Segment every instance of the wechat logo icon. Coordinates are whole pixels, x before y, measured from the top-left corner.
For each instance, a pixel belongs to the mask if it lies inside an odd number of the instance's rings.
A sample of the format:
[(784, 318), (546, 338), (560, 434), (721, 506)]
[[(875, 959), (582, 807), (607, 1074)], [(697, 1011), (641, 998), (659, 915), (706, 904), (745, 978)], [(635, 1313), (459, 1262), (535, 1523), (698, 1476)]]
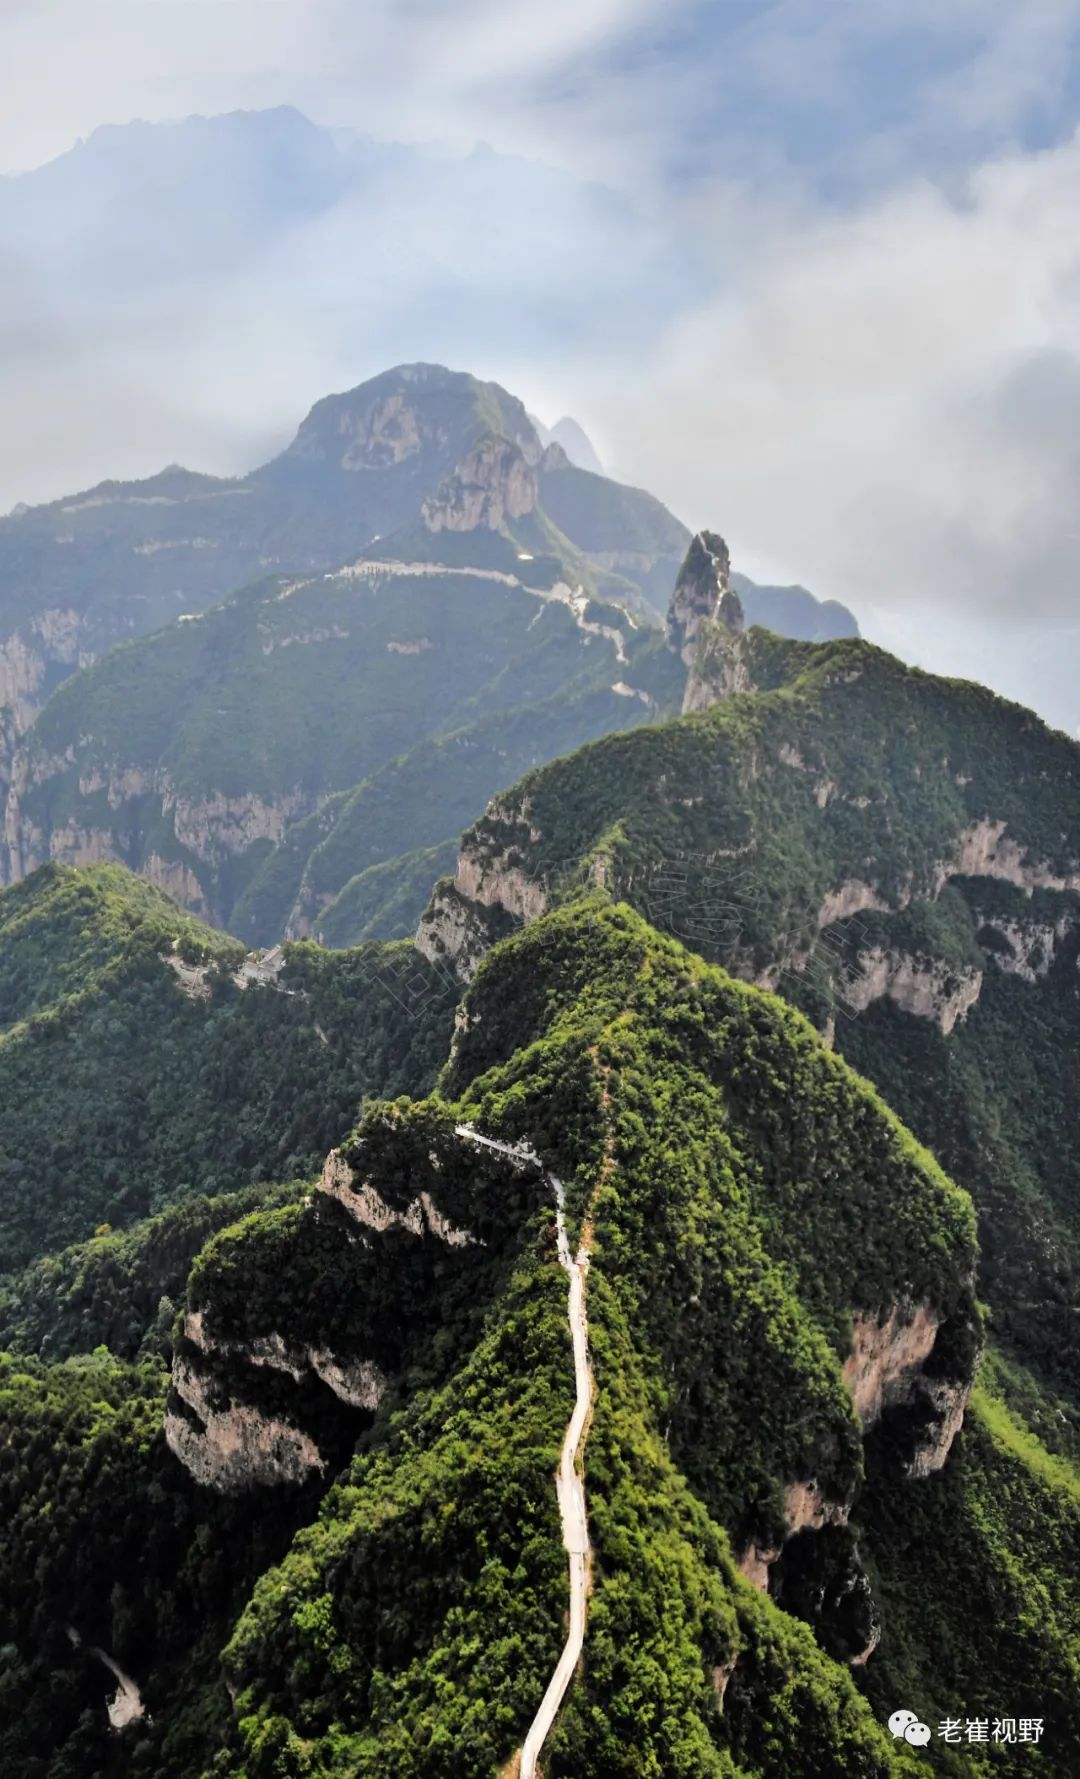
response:
[(889, 1729), (895, 1739), (902, 1739), (914, 1746), (925, 1746), (932, 1739), (930, 1726), (920, 1721), (915, 1713), (906, 1709), (900, 1709), (893, 1712), (888, 1721)]

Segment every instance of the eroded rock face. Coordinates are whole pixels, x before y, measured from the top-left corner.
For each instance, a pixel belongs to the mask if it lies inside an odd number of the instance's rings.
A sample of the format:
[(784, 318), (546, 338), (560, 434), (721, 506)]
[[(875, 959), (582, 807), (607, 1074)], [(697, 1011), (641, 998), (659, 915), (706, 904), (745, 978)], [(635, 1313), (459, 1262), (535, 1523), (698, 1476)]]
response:
[(319, 405), (301, 426), (289, 452), (291, 456), (311, 461), (334, 460), (340, 469), (353, 473), (382, 469), (399, 463), (419, 453), (425, 440), (420, 414), (403, 392), (398, 391), (377, 398), (364, 408), (342, 407), (336, 417), (336, 425), (330, 433), (322, 424)]
[(682, 705), (683, 715), (702, 710), (735, 693), (751, 689), (752, 681), (742, 642), (745, 620), (739, 595), (729, 586), (730, 560), (725, 542), (715, 532), (703, 531), (694, 536), (676, 582), (668, 612), (667, 631), (669, 646), (678, 652), (689, 670)]
[(874, 945), (859, 955), (857, 971), (844, 973), (839, 992), (844, 1003), (850, 1011), (861, 1012), (880, 999), (888, 998), (904, 1011), (934, 1023), (947, 1036), (978, 1001), (984, 973), (974, 966), (956, 970), (929, 957), (920, 957)]
[[(928, 1376), (926, 1370), (943, 1324), (942, 1315), (931, 1303), (897, 1303), (881, 1318), (865, 1313), (854, 1318), (852, 1349), (841, 1372), (863, 1430), (870, 1430), (888, 1409), (914, 1410), (911, 1451), (902, 1473), (915, 1480), (941, 1469), (962, 1424), (972, 1385), (972, 1378)], [(784, 1496), (784, 1535), (777, 1545), (752, 1541), (739, 1558), (739, 1571), (763, 1592), (769, 1587), (770, 1571), (791, 1541), (808, 1532), (847, 1525), (854, 1498), (830, 1499), (815, 1478), (789, 1483)], [(850, 1659), (859, 1663), (868, 1659), (881, 1633), (879, 1626)], [(867, 1622), (872, 1630), (876, 1623), (871, 1612)]]
[(457, 1229), (440, 1212), (427, 1191), (423, 1191), (403, 1209), (396, 1209), (386, 1201), (372, 1184), (360, 1180), (339, 1150), (333, 1150), (328, 1157), (319, 1183), (319, 1189), (337, 1200), (356, 1221), (368, 1229), (381, 1233), (393, 1227), (400, 1227), (417, 1236), (431, 1235), (453, 1248), (475, 1243), (475, 1238), (470, 1232)]
[(831, 1657), (855, 1667), (864, 1665), (880, 1641), (882, 1625), (856, 1539), (848, 1526), (832, 1525), (822, 1528), (809, 1528), (791, 1536), (769, 1577), (769, 1592), (779, 1605), (812, 1626), (819, 1642)]
[[(23, 745), (15, 753), (5, 811), (2, 852), (6, 857), (6, 881), (17, 881), (50, 860), (73, 866), (112, 860), (129, 865), (201, 917), (214, 918), (213, 896), (198, 875), (203, 865), (211, 873), (258, 842), (279, 843), (292, 820), (311, 813), (320, 799), (298, 788), (271, 799), (252, 793), (229, 796), (216, 791), (199, 798), (178, 794), (166, 769), (87, 766), (80, 772), (78, 788), (81, 797), (103, 796), (110, 810), (119, 811), (153, 798), (186, 859), (151, 851), (140, 862), (129, 857), (112, 828), (67, 821), (46, 831), (26, 813), (31, 794), (72, 769), (75, 752), (57, 757)], [(132, 825), (143, 827), (143, 815), (132, 812)]]
[(183, 1327), (184, 1344), (173, 1361), (172, 1387), (176, 1400), (170, 1402), (163, 1427), (168, 1445), (197, 1481), (227, 1492), (282, 1483), (295, 1484), (325, 1467), (322, 1454), (310, 1434), (279, 1416), (268, 1416), (250, 1402), (241, 1401), (218, 1381), (214, 1369), (221, 1361), (263, 1368), (283, 1374), (300, 1387), (317, 1379), (348, 1407), (373, 1412), (380, 1406), (388, 1381), (378, 1366), (368, 1358), (340, 1356), (325, 1348), (297, 1349), (276, 1329), (244, 1341), (219, 1339), (213, 1333), (209, 1310), (188, 1310)]
[(83, 622), (74, 609), (57, 607), (48, 609), (31, 618), (24, 628), (7, 637), (0, 646), (0, 709), (8, 713), (13, 735), (20, 734), (30, 725), (41, 706), (40, 693), (51, 668), (58, 664), (71, 668), (85, 665), (94, 657), (83, 648)]
[(699, 636), (691, 664), (683, 699), (682, 714), (686, 715), (706, 710), (726, 698), (753, 689), (753, 679), (739, 639), (719, 619), (703, 628)]
[(785, 1534), (781, 1544), (768, 1547), (754, 1540), (743, 1553), (738, 1562), (739, 1571), (759, 1590), (768, 1591), (770, 1566), (776, 1562), (788, 1540), (807, 1530), (819, 1530), (827, 1525), (846, 1525), (852, 1505), (851, 1499), (829, 1501), (816, 1479), (790, 1483), (785, 1490), (784, 1503)]
[(844, 1381), (851, 1394), (854, 1407), (864, 1428), (873, 1424), (898, 1390), (907, 1393), (913, 1375), (921, 1369), (934, 1346), (941, 1318), (929, 1305), (920, 1302), (908, 1315), (895, 1306), (882, 1322), (866, 1314), (855, 1319), (851, 1354), (843, 1367)]
[(841, 883), (824, 897), (817, 916), (818, 927), (822, 929), (836, 922), (867, 911), (888, 912), (889, 905), (871, 884), (859, 878), (850, 878)]
[(1080, 890), (1080, 863), (1072, 865), (1066, 872), (1057, 871), (1043, 861), (1030, 859), (1025, 848), (1007, 833), (1007, 822), (986, 818), (973, 823), (958, 836), (952, 857), (940, 866), (938, 887), (949, 878), (956, 876), (985, 877), (1021, 888), (1030, 895), (1035, 889)]
[(547, 892), (542, 884), (528, 877), (522, 867), (512, 862), (506, 853), (486, 856), (477, 851), (462, 849), (454, 882), (460, 895), (485, 907), (500, 907), (528, 924), (540, 918), (549, 908)]
[(172, 1387), (191, 1415), (170, 1407), (165, 1416), (164, 1429), (167, 1445), (196, 1481), (228, 1493), (260, 1485), (303, 1483), (311, 1472), (324, 1469), (321, 1454), (309, 1436), (284, 1421), (265, 1417), (254, 1407), (229, 1400), (224, 1406), (214, 1406), (205, 1379), (179, 1355), (173, 1362)]
[(166, 860), (156, 853), (150, 853), (144, 861), (139, 874), (146, 878), (154, 887), (160, 889), (194, 913), (204, 918), (210, 915), (209, 900), (193, 868), (177, 860)]
[(470, 981), (491, 943), (489, 932), (477, 909), (460, 895), (452, 882), (448, 880), (435, 886), (430, 902), (419, 923), (415, 940), (416, 950), (431, 963), (447, 965), (463, 983)]
[(231, 797), (218, 792), (197, 799), (177, 795), (167, 783), (161, 786), (162, 814), (172, 816), (177, 841), (200, 859), (206, 861), (241, 854), (257, 841), (279, 842), (291, 821), (310, 812), (314, 805), (311, 798), (298, 788), (273, 799), (264, 799), (253, 792)]
[(914, 1410), (911, 1453), (904, 1470), (911, 1477), (924, 1477), (943, 1467), (963, 1420), (973, 1383), (972, 1376), (928, 1375), (928, 1365), (944, 1324), (940, 1313), (929, 1303), (895, 1305), (882, 1320), (865, 1314), (855, 1318), (852, 1351), (844, 1367), (843, 1376), (864, 1429), (871, 1428), (888, 1408)]
[(497, 798), (489, 806), (484, 821), (497, 824), (498, 840), (484, 841), (467, 835), (459, 853), (455, 879), (438, 884), (417, 929), (416, 948), (431, 962), (449, 964), (462, 981), (469, 981), (496, 934), (487, 916), (494, 914), (507, 923), (530, 924), (548, 911), (551, 901), (546, 883), (532, 877), (519, 861), (525, 850), (541, 837), (530, 821), (527, 805), (518, 810)]
[(538, 504), (538, 480), (535, 466), (527, 461), (520, 447), (508, 439), (489, 434), (475, 445), (422, 507), (422, 521), (429, 531), (471, 532), (480, 528), (505, 533), (509, 523), (533, 512)]
[(1058, 949), (1070, 929), (1071, 919), (1066, 915), (1055, 922), (1033, 921), (996, 916), (984, 920), (979, 935), (980, 943), (986, 945), (990, 957), (998, 969), (1033, 983), (1045, 977), (1053, 966)]
[(307, 1356), (309, 1364), (316, 1374), (339, 1398), (350, 1406), (373, 1412), (379, 1407), (386, 1388), (386, 1380), (373, 1361), (362, 1359), (341, 1362), (327, 1349), (310, 1349)]
[[(703, 623), (719, 615), (724, 596), (730, 594), (730, 556), (724, 540), (715, 532), (704, 530), (694, 535), (678, 575), (668, 611), (667, 632), (670, 646), (678, 652), (687, 666), (691, 664), (694, 644)], [(738, 605), (739, 626), (741, 630), (741, 605)]]

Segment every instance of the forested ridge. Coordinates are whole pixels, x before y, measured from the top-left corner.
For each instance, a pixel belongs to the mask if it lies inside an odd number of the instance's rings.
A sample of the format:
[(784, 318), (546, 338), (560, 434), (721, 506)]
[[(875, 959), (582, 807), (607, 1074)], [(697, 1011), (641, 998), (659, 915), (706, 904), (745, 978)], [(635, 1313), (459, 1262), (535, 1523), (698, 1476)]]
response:
[[(507, 1774), (563, 1644), (567, 1575), (553, 1475), (574, 1386), (549, 1176), (565, 1182), (571, 1242), (587, 1244), (589, 1329), (595, 1384), (584, 1463), (593, 1563), (584, 1659), (543, 1752), (546, 1779), (876, 1779), (911, 1773), (1071, 1775), (1079, 1760), (1080, 1453), (1071, 1285), (1077, 1243), (1070, 1116), (1077, 1012), (1076, 748), (1012, 707), (905, 670), (848, 641), (814, 648), (752, 634), (761, 685), (704, 714), (603, 741), (529, 778), (466, 837), (465, 849), (555, 891), (529, 925), (491, 898), (488, 948), (468, 986), (406, 944), (370, 941), (337, 953), (300, 941), (268, 964), (115, 866), (45, 869), (0, 897), (0, 1211), (4, 1219), (0, 1393), (0, 1760), (35, 1779), (348, 1779)], [(761, 869), (737, 933), (704, 927), (692, 882), (659, 868), (676, 854), (719, 861), (751, 836)], [(968, 871), (933, 880), (955, 834), (982, 822), (1055, 881), (1025, 887)], [(862, 871), (881, 903), (839, 916), (813, 969), (792, 964), (824, 898)], [(936, 1726), (950, 1718), (1040, 1720), (1040, 1743), (947, 1744)], [(105, 1650), (140, 1686), (145, 1715), (110, 1730)], [(885, 1720), (908, 1702), (935, 1730), (925, 1750), (892, 1739)], [(536, 1167), (512, 1167), (465, 1140), (460, 1125), (536, 1152)], [(355, 917), (379, 923), (380, 890), (357, 881)], [(878, 792), (859, 763), (880, 754)], [(858, 1002), (870, 966), (882, 992)]]

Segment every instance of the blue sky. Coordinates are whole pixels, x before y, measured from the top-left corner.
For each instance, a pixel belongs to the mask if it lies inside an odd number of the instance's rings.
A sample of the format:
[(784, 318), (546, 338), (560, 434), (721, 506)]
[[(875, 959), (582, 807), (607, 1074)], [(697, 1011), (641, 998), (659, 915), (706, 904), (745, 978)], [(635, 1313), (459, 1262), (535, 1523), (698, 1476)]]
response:
[[(389, 357), (451, 357), (518, 390), (542, 414), (577, 413), (617, 472), (655, 489), (691, 522), (719, 525), (749, 573), (801, 581), (853, 604), (869, 632), (915, 660), (985, 677), (1072, 727), (1079, 723), (1076, 490), (1080, 459), (1080, 0), (665, 0), (153, 0), (0, 0), (0, 167), (33, 168), (102, 124), (293, 104), (319, 124), (458, 153), (479, 140), (566, 176), (527, 184), (506, 171), (467, 216), (441, 173), (382, 193), (374, 210), (351, 204), (245, 244), (246, 270), (208, 264), (170, 293), (133, 275), (105, 294), (125, 322), (111, 339), (109, 309), (52, 315), (49, 276), (33, 265), (0, 266), (0, 392), (27, 414), (36, 388), (50, 397), (0, 464), (0, 505), (14, 475), (36, 489), (181, 456), (217, 468), (241, 467), (325, 389), (357, 381)], [(623, 221), (597, 228), (589, 181), (620, 193)]]

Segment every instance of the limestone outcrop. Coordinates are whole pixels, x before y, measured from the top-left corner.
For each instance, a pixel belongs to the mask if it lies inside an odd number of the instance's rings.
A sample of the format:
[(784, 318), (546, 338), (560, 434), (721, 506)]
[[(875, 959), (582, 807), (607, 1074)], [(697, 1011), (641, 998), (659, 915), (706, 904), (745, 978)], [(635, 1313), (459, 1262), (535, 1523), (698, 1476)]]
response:
[(927, 955), (915, 956), (874, 944), (860, 954), (856, 967), (845, 972), (838, 983), (838, 996), (849, 1012), (861, 1013), (877, 1001), (886, 997), (907, 1013), (933, 1022), (947, 1037), (979, 1000), (983, 979), (983, 970), (973, 966), (956, 969)]
[(509, 523), (533, 512), (538, 504), (538, 483), (535, 465), (528, 462), (520, 446), (505, 438), (490, 435), (480, 439), (423, 505), (421, 518), (428, 531), (470, 532), (479, 529), (505, 533)]
[(205, 1308), (186, 1312), (181, 1341), (173, 1361), (171, 1394), (163, 1428), (168, 1446), (197, 1481), (226, 1493), (276, 1484), (298, 1484), (325, 1468), (325, 1458), (308, 1431), (279, 1413), (271, 1413), (256, 1401), (257, 1391), (237, 1393), (237, 1382), (247, 1367), (280, 1373), (298, 1387), (297, 1400), (317, 1380), (349, 1408), (374, 1413), (384, 1396), (388, 1381), (373, 1360), (335, 1354), (327, 1348), (298, 1348), (275, 1329), (244, 1341), (218, 1338), (212, 1331), (213, 1311)]

